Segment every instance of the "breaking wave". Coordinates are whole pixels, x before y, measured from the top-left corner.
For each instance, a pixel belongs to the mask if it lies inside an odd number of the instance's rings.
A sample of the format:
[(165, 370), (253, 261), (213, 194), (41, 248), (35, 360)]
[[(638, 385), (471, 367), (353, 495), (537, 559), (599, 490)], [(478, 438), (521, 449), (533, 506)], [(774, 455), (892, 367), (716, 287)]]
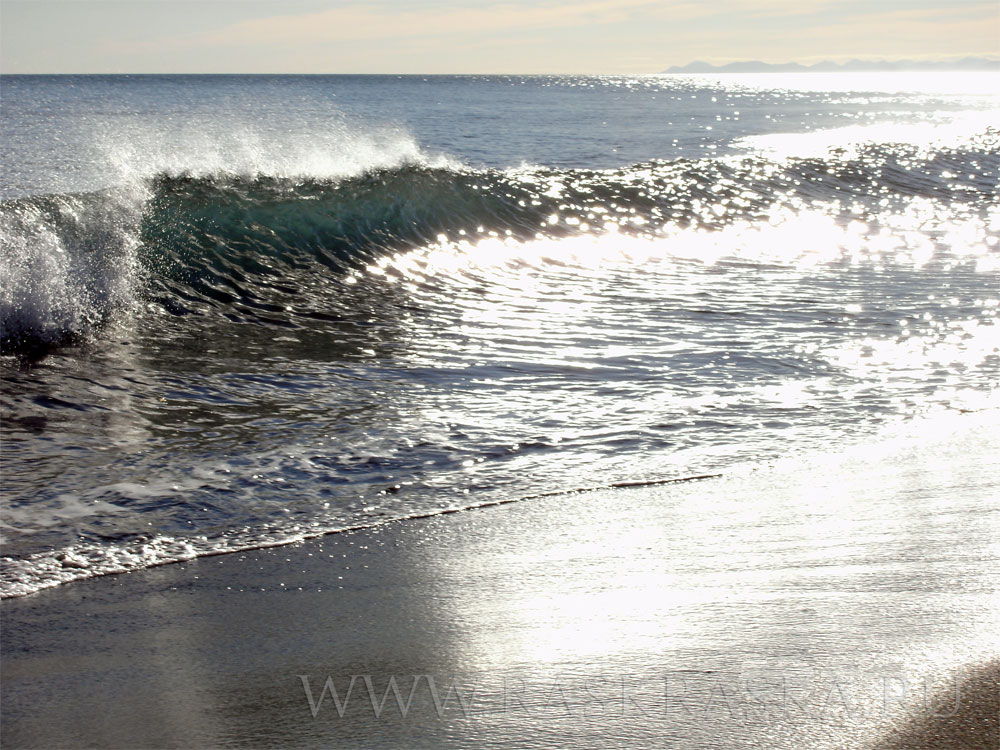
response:
[(307, 278), (321, 273), (339, 284), (349, 272), (387, 254), (427, 245), (438, 240), (498, 236), (529, 239), (608, 230), (641, 235), (692, 227), (711, 230), (734, 222), (764, 220), (778, 208), (834, 204), (847, 219), (888, 211), (894, 202), (923, 197), (967, 206), (971, 210), (995, 204), (1000, 165), (997, 133), (990, 131), (963, 148), (919, 149), (911, 146), (867, 145), (850, 154), (831, 152), (827, 157), (774, 160), (759, 157), (651, 162), (614, 170), (572, 170), (532, 167), (510, 170), (481, 169), (408, 161), (339, 177), (296, 177), (224, 172), (202, 174), (162, 172), (127, 186), (86, 193), (31, 196), (0, 203), (4, 281), (0, 308), (3, 347), (8, 351), (57, 344), (91, 334), (138, 305), (154, 304), (175, 315), (218, 312), (255, 321), (293, 320), (296, 315), (314, 316), (323, 302), (309, 296)]

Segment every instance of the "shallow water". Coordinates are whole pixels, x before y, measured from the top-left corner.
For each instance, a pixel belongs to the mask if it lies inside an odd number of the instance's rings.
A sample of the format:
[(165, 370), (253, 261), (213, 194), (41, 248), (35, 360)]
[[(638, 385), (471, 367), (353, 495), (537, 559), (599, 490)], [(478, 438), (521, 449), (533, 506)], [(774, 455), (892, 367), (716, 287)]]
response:
[(278, 548), (225, 555), (90, 581), (4, 602), (4, 739), (17, 747), (554, 747), (718, 747), (751, 748), (993, 747), (1000, 736), (995, 694), (1000, 521), (993, 464), (1000, 447), (1000, 419), (994, 412), (943, 415), (885, 427), (850, 449), (799, 453), (760, 470), (704, 481), (553, 497), (471, 512), (385, 524)]

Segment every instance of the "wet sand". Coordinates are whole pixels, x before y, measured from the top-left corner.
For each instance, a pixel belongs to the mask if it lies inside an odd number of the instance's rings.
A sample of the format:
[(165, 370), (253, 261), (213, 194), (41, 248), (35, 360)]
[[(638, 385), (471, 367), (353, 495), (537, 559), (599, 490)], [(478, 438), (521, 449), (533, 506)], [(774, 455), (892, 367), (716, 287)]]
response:
[(895, 440), (880, 441), (842, 455), (784, 462), (766, 470), (691, 483), (557, 496), (339, 534), (288, 547), (210, 558), (66, 586), (3, 602), (2, 746), (45, 747), (699, 748), (999, 747), (997, 698), (1000, 644), (1000, 488), (992, 467), (1000, 447), (995, 415), (967, 415)]

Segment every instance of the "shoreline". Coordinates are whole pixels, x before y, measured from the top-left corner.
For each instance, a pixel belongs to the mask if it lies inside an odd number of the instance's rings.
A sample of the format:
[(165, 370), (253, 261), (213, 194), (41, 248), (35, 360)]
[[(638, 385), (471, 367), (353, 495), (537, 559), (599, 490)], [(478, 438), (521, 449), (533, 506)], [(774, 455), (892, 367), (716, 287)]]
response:
[[(343, 527), (320, 532), (294, 540), (281, 540), (258, 543), (241, 547), (213, 550), (190, 557), (157, 561), (138, 567), (87, 575), (82, 569), (79, 576), (51, 582), (37, 589), (14, 593), (0, 593), (0, 601), (34, 595), (39, 592), (73, 583), (126, 574), (168, 565), (178, 564), (198, 559), (244, 553), (305, 543), (331, 535), (349, 533), (372, 529), (388, 524), (423, 520), (438, 516), (471, 511), (553, 497), (627, 488), (650, 487), (671, 484), (700, 481), (723, 477), (720, 472), (650, 480), (617, 482), (602, 486), (568, 489), (505, 499), (493, 500), (467, 506), (451, 507), (417, 513), (412, 515)], [(78, 565), (70, 565), (71, 570)]]
[(805, 748), (933, 746), (949, 736), (966, 746), (996, 747), (1000, 732), (990, 702), (1000, 643), (997, 484), (989, 470), (1000, 446), (1000, 431), (986, 415), (970, 416), (947, 429), (744, 476), (548, 497), (333, 534), (297, 544), (196, 560), (79, 582), (2, 602), (4, 747), (745, 747)]

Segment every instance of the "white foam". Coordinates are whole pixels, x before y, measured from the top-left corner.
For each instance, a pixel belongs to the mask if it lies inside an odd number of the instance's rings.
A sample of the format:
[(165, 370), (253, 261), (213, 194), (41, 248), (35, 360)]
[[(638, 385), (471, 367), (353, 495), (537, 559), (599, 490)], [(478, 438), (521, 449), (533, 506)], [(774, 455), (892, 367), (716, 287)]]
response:
[(69, 333), (82, 333), (103, 322), (111, 310), (132, 307), (138, 275), (136, 252), (139, 244), (138, 227), (145, 196), (145, 190), (133, 186), (109, 192), (101, 197), (64, 196), (54, 199), (54, 215), (32, 203), (8, 204), (0, 214), (0, 255), (4, 275), (0, 292), (0, 316), (3, 337), (30, 334), (43, 340), (58, 338)]

